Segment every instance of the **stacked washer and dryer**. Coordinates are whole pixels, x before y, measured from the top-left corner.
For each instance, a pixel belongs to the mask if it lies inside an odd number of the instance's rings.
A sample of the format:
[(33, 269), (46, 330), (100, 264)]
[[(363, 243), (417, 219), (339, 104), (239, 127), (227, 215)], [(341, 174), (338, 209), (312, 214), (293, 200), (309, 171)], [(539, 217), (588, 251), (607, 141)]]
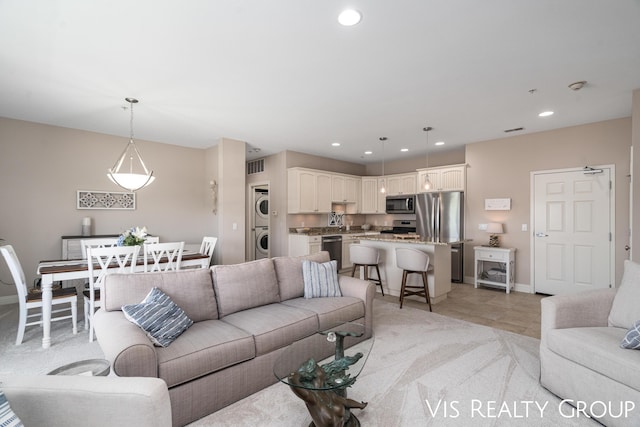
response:
[(267, 188), (255, 187), (253, 193), (253, 206), (252, 219), (253, 223), (252, 230), (252, 241), (254, 242), (255, 252), (255, 259), (269, 258), (269, 193)]

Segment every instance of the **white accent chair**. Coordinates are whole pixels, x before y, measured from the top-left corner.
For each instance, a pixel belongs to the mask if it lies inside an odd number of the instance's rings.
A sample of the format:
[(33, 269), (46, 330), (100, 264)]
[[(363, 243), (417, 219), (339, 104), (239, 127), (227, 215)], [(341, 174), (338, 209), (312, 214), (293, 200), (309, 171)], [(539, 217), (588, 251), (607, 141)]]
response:
[[(16, 346), (22, 343), (26, 326), (35, 325), (35, 324), (42, 325), (41, 313), (28, 314), (28, 310), (35, 308), (42, 309), (43, 303), (41, 293), (30, 294), (27, 289), (25, 275), (15, 251), (11, 245), (0, 246), (0, 252), (2, 253), (11, 273), (16, 287), (19, 303), (19, 323), (16, 341)], [(71, 318), (73, 334), (77, 334), (77, 306), (79, 301), (77, 292), (75, 288), (64, 288), (62, 289), (53, 291), (52, 305), (69, 304), (69, 308), (64, 308), (52, 310), (52, 314), (60, 312), (65, 312), (70, 310), (71, 314), (66, 316), (52, 317), (51, 321), (57, 321)], [(27, 323), (28, 318), (39, 317), (39, 320)]]
[[(396, 248), (396, 263), (397, 267), (403, 269), (402, 281), (400, 295), (400, 309), (403, 305), (404, 297), (413, 295), (425, 297), (429, 306), (429, 310), (432, 311), (431, 303), (429, 294), (427, 273), (433, 272), (433, 266), (429, 264), (430, 259), (429, 255), (425, 252), (419, 250), (408, 248)], [(409, 274), (420, 274), (423, 282), (422, 286), (416, 285), (407, 285), (407, 279)]]
[(137, 258), (140, 250), (140, 246), (116, 246), (112, 247), (94, 248), (87, 247), (87, 255), (89, 275), (89, 289), (83, 292), (84, 300), (85, 330), (89, 328), (89, 341), (92, 342), (94, 329), (93, 324), (93, 318), (96, 308), (101, 307), (100, 289), (104, 282), (106, 275), (116, 273), (134, 273), (136, 269)]
[(166, 243), (160, 243), (143, 245), (144, 255), (144, 272), (156, 272), (177, 271), (181, 269), (181, 263), (184, 247), (184, 242), (168, 242)]
[[(382, 295), (384, 296), (384, 290), (382, 285), (380, 272), (379, 269), (379, 259), (380, 257), (378, 249), (370, 246), (359, 244), (351, 244), (349, 247), (349, 253), (350, 259), (353, 265), (351, 276), (354, 277), (357, 268), (364, 267), (364, 280), (373, 282), (381, 288)], [(370, 267), (375, 267), (377, 278), (369, 278), (369, 271)]]
[(208, 255), (209, 259), (209, 263), (207, 264), (211, 265), (211, 261), (218, 238), (216, 237), (211, 237), (205, 236), (202, 241), (199, 252), (202, 254)]

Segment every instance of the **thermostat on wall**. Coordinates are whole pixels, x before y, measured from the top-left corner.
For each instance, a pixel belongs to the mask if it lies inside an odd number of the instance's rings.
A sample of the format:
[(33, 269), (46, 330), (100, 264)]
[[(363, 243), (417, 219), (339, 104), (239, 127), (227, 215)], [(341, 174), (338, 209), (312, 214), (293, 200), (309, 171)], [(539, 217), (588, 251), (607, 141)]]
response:
[(511, 210), (511, 198), (497, 198), (495, 199), (485, 199), (485, 210)]

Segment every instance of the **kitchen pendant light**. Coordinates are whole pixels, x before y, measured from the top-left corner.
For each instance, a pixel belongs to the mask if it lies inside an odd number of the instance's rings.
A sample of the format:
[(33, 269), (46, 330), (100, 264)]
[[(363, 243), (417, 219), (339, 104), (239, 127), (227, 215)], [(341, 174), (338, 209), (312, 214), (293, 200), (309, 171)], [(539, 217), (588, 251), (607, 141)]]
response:
[(385, 153), (384, 148), (385, 142), (387, 139), (387, 137), (380, 137), (379, 140), (381, 141), (382, 147), (382, 180), (381, 182), (380, 193), (384, 194), (386, 191), (385, 184), (386, 186), (385, 172), (384, 168), (385, 164)]
[[(428, 158), (428, 151), (429, 147), (428, 138), (428, 134), (433, 128), (429, 126), (428, 126), (423, 128), (423, 131), (427, 132), (426, 133), (426, 168), (428, 169), (429, 165)], [(429, 178), (429, 172), (425, 170), (425, 178), (424, 187), (423, 185), (424, 190), (431, 190), (432, 186), (432, 184)]]
[[(115, 163), (113, 167), (109, 169), (107, 175), (111, 181), (126, 190), (134, 192), (152, 183), (155, 179), (153, 172), (148, 170), (134, 142), (133, 123), (133, 105), (139, 101), (134, 98), (125, 98), (126, 101), (130, 103), (130, 138), (122, 154)], [(125, 162), (128, 158), (128, 169), (127, 171)]]

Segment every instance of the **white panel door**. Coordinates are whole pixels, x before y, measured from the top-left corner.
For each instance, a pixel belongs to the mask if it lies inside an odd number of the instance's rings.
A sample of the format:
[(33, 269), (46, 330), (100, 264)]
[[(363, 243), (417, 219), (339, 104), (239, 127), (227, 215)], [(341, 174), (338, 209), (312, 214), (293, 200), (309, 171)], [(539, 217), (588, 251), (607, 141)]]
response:
[(587, 174), (581, 170), (534, 174), (534, 238), (534, 292), (554, 295), (580, 292), (586, 290), (611, 287), (611, 253), (612, 249), (611, 234), (611, 191), (610, 182), (611, 170), (605, 167), (601, 173)]

